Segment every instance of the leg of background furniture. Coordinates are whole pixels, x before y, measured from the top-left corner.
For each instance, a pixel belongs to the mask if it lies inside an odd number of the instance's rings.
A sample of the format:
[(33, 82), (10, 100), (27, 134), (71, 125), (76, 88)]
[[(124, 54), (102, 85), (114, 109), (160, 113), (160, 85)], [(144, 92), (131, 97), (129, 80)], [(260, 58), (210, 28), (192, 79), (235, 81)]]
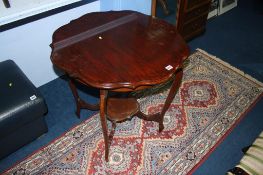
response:
[(102, 128), (104, 138), (105, 148), (105, 158), (106, 162), (108, 162), (109, 150), (109, 143), (108, 130), (107, 126), (106, 111), (106, 107), (107, 91), (105, 90), (100, 90), (100, 117)]
[(183, 70), (181, 68), (176, 74), (176, 76), (173, 82), (168, 95), (166, 99), (165, 103), (160, 115), (159, 130), (160, 133), (164, 128), (163, 122), (164, 116), (166, 112), (170, 106), (170, 105), (172, 102), (181, 83), (183, 74)]
[(3, 0), (3, 2), (6, 8), (10, 8), (10, 5), (9, 0)]
[(165, 14), (168, 15), (169, 13), (168, 5), (167, 4), (166, 0), (158, 0), (160, 3), (163, 9)]

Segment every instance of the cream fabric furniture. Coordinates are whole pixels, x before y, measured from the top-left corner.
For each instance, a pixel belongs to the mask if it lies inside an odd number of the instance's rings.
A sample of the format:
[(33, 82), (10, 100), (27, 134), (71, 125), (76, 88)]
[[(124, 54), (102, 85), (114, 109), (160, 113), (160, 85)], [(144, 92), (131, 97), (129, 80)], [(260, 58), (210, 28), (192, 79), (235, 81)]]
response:
[(232, 172), (228, 172), (228, 175), (251, 175), (263, 175), (263, 130), (260, 135), (258, 137), (249, 148), (244, 155), (240, 161), (240, 162), (235, 168), (230, 171)]

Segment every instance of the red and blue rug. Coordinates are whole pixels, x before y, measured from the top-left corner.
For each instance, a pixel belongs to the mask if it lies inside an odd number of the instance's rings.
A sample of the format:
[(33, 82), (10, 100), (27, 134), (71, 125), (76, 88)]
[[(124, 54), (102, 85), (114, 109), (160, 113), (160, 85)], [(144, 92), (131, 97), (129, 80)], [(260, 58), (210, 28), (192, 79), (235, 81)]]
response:
[[(4, 174), (70, 174), (74, 175), (99, 174), (166, 174), (186, 174), (194, 170), (211, 152), (234, 127), (263, 94), (263, 84), (219, 59), (201, 50), (198, 50), (188, 58), (189, 64), (184, 70), (184, 77), (180, 88), (168, 111), (166, 112), (164, 122), (165, 128), (160, 134), (158, 131), (158, 126), (155, 122), (144, 121), (135, 117), (130, 121), (117, 124), (115, 134), (110, 147), (109, 162), (105, 162), (104, 157), (104, 142), (100, 123), (99, 114), (93, 116), (81, 124), (73, 128), (62, 136), (5, 172)], [(146, 113), (152, 113), (161, 109), (167, 95), (167, 91), (143, 98), (139, 99), (142, 111)]]

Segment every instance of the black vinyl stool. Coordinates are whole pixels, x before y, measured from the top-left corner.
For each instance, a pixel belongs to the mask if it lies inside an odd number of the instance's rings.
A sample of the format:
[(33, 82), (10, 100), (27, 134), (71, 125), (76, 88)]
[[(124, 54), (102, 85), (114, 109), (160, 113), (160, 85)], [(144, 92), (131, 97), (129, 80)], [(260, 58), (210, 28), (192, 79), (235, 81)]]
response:
[(26, 144), (37, 138), (48, 131), (47, 126), (43, 115), (47, 113), (47, 107), (44, 99), (38, 90), (15, 63), (15, 62), (11, 60), (7, 60), (0, 63), (0, 159), (1, 159), (15, 151)]

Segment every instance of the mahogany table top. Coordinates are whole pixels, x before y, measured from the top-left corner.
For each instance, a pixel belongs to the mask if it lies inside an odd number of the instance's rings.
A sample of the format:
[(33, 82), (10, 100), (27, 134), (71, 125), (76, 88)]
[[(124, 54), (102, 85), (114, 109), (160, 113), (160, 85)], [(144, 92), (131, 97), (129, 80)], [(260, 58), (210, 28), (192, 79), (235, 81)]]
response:
[(112, 89), (125, 88), (133, 90), (141, 86), (158, 84), (166, 81), (175, 73), (177, 68), (182, 65), (182, 61), (189, 55), (189, 48), (176, 30), (174, 26), (162, 20), (133, 11), (111, 11), (107, 12), (96, 12), (87, 14), (61, 27), (54, 32), (53, 37), (51, 59), (54, 65), (66, 72), (70, 76), (85, 84), (101, 89)]

